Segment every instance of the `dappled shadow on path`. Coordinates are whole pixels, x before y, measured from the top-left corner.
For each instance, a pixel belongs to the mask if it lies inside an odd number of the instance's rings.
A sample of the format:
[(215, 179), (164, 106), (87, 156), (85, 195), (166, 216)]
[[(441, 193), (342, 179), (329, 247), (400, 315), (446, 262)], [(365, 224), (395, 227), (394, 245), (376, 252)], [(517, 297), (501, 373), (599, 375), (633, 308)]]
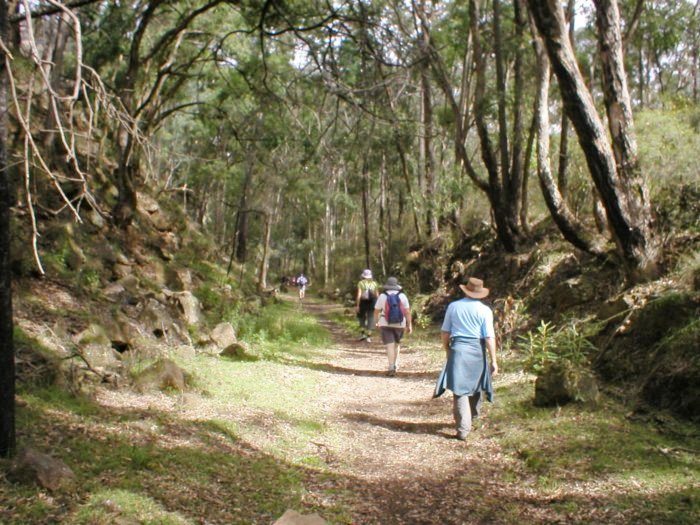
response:
[(420, 423), (412, 421), (400, 420), (383, 418), (365, 413), (347, 413), (342, 416), (350, 421), (369, 424), (394, 431), (398, 431), (416, 434), (448, 435), (451, 422), (424, 422)]
[(338, 366), (327, 363), (320, 363), (308, 361), (301, 361), (293, 359), (281, 358), (278, 362), (291, 366), (296, 366), (319, 371), (335, 374), (369, 377), (380, 377), (385, 375), (385, 370), (378, 370), (358, 369)]

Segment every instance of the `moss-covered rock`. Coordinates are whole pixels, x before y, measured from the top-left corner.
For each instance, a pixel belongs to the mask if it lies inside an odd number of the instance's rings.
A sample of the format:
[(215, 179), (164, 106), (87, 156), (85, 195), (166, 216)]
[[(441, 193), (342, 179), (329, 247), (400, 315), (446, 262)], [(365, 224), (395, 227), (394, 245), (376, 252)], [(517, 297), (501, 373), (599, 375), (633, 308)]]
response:
[(599, 390), (597, 380), (591, 371), (582, 367), (578, 367), (566, 362), (557, 362), (548, 364), (537, 378), (535, 385), (535, 394), (534, 405), (539, 406), (559, 406), (574, 402), (581, 402), (596, 405), (599, 400)]

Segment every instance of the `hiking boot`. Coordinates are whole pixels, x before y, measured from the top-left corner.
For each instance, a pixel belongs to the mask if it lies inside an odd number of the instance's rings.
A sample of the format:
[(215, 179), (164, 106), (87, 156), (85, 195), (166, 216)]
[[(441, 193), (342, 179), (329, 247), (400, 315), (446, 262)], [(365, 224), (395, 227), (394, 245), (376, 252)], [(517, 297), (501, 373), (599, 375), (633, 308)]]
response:
[(366, 341), (367, 343), (371, 343), (371, 339), (368, 335), (368, 337), (366, 337)]
[(458, 431), (455, 436), (456, 439), (462, 441), (466, 441), (468, 434), (467, 432), (460, 432)]
[(358, 341), (361, 341), (367, 339), (367, 336), (364, 334), (362, 334), (358, 339)]
[(397, 367), (393, 366), (391, 367), (390, 367), (386, 373), (386, 374), (388, 377), (392, 377), (396, 376), (396, 368)]

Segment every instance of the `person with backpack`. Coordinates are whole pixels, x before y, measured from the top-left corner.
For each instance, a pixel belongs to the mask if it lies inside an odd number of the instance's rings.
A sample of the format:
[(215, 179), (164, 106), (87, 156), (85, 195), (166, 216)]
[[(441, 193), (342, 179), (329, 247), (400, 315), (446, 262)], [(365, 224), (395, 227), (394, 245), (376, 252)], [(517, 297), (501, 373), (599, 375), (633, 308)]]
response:
[(305, 295), (305, 291), (308, 285), (309, 281), (302, 271), (299, 276), (296, 277), (296, 285), (299, 289), (299, 297), (300, 301), (304, 299)]
[(498, 375), (498, 367), (496, 355), (496, 344), (492, 309), (481, 301), (489, 295), (489, 289), (484, 287), (483, 280), (471, 277), (465, 284), (461, 284), (460, 288), (466, 297), (453, 302), (448, 305), (441, 329), (441, 341), (447, 355), (447, 362), (436, 384), (435, 397), (439, 396), (446, 390), (453, 391), (453, 411), (456, 428), (456, 438), (465, 441), (471, 429), (473, 418), (478, 417), (483, 392), (488, 401), (492, 401), (493, 397), (492, 376)]
[(412, 320), (409, 301), (395, 277), (389, 277), (375, 304), (375, 322), (380, 330), (382, 341), (386, 348), (388, 365), (387, 376), (395, 377), (398, 367), (398, 360), (400, 349), (400, 343), (405, 331), (410, 334), (412, 330)]
[(369, 344), (371, 341), (371, 333), (374, 328), (374, 308), (378, 293), (378, 283), (373, 280), (371, 269), (365, 269), (361, 274), (361, 280), (357, 283), (356, 304), (356, 310), (361, 332), (360, 340), (366, 340)]

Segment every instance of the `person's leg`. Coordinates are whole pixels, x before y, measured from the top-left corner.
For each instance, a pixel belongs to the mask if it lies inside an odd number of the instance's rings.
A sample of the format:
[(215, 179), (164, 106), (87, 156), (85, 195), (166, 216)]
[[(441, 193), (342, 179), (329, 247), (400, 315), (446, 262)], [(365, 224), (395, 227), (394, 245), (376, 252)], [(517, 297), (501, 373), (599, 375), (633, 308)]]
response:
[(367, 323), (368, 315), (367, 311), (363, 309), (362, 305), (360, 305), (358, 314), (358, 318), (360, 327), (360, 341), (366, 338), (368, 333), (367, 328)]
[(396, 343), (393, 342), (386, 344), (387, 362), (387, 368), (390, 373), (395, 371), (396, 353)]
[(457, 433), (456, 437), (461, 440), (465, 440), (472, 428), (472, 414), (470, 402), (470, 396), (465, 395), (461, 396), (454, 394), (453, 401), (453, 412)]
[(469, 397), (470, 407), (470, 411), (472, 419), (476, 418), (479, 416), (481, 404), (481, 392), (477, 392)]
[(396, 344), (392, 328), (380, 327), (382, 342), (385, 345), (387, 358), (387, 371), (388, 375), (395, 375), (395, 368), (396, 352), (395, 348)]
[(367, 339), (366, 337), (367, 342), (371, 342), (371, 335), (374, 328), (374, 310), (371, 304), (367, 311), (366, 315), (367, 321), (366, 323), (367, 327)]
[(403, 329), (394, 329), (395, 345), (395, 352), (394, 369), (397, 370), (399, 364), (400, 344), (403, 334)]

